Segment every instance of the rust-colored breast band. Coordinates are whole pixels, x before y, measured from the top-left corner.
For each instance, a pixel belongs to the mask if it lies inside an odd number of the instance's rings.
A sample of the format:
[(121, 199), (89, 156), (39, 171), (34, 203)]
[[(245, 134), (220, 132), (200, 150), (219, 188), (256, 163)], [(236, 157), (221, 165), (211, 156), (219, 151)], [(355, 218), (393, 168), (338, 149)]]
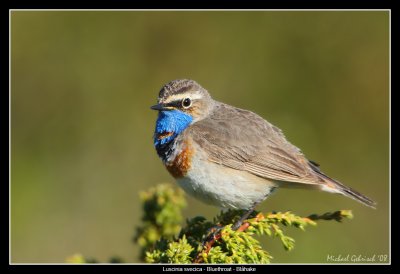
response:
[(175, 158), (171, 163), (166, 164), (166, 167), (170, 174), (175, 178), (181, 178), (185, 176), (190, 168), (191, 168), (191, 161), (194, 151), (193, 147), (189, 142), (185, 142), (183, 145), (183, 149), (182, 150)]

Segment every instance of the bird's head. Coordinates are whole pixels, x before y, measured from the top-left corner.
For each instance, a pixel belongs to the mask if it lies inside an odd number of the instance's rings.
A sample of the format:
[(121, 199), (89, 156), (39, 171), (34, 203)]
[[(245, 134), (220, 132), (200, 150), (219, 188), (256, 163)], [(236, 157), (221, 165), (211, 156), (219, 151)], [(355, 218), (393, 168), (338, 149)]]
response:
[(204, 118), (208, 115), (213, 105), (213, 101), (207, 91), (196, 82), (192, 80), (183, 79), (181, 80), (174, 80), (163, 86), (159, 93), (158, 104), (151, 107), (151, 109), (161, 111), (178, 111), (190, 116), (193, 123)]
[(207, 91), (196, 82), (192, 80), (183, 79), (181, 80), (174, 80), (163, 86), (159, 93), (158, 103), (150, 108), (159, 111), (155, 132), (155, 145), (162, 144), (171, 140), (175, 137), (191, 124), (203, 119), (209, 114), (212, 109), (214, 102)]

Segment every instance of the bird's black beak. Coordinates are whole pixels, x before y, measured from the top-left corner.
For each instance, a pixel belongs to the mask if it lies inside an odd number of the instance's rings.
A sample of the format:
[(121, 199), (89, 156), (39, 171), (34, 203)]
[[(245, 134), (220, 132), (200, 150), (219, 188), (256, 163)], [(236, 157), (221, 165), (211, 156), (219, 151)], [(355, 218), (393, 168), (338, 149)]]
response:
[(162, 104), (157, 104), (150, 107), (152, 110), (163, 110), (163, 108)]
[(165, 110), (172, 110), (173, 108), (169, 106), (162, 104), (157, 104), (155, 105), (154, 105), (150, 107), (152, 110), (156, 110), (160, 111)]

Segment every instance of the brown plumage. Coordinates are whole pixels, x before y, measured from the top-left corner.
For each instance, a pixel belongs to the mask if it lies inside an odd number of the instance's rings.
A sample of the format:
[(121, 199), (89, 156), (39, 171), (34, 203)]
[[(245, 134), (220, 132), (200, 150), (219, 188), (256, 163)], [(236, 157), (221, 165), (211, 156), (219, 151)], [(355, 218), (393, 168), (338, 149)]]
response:
[[(170, 103), (169, 98), (175, 99), (174, 104), (178, 107), (180, 98), (195, 98), (191, 106), (187, 108), (177, 108), (183, 112), (192, 116), (193, 122), (175, 139), (178, 143), (186, 140), (190, 140), (207, 155), (207, 161), (217, 166), (223, 167), (225, 172), (230, 169), (253, 175), (266, 180), (271, 188), (278, 187), (295, 187), (317, 189), (334, 193), (338, 193), (354, 199), (370, 207), (374, 207), (376, 202), (322, 173), (317, 164), (307, 159), (300, 149), (288, 142), (281, 130), (268, 122), (258, 115), (250, 111), (241, 109), (213, 100), (205, 89), (192, 80), (177, 80), (165, 85), (160, 92), (159, 101), (160, 105)], [(189, 191), (194, 192), (199, 189), (205, 193), (209, 191), (208, 187), (200, 184)], [(189, 182), (201, 180), (202, 176), (195, 175), (201, 179), (194, 179)], [(200, 163), (206, 165), (205, 161), (201, 159)]]

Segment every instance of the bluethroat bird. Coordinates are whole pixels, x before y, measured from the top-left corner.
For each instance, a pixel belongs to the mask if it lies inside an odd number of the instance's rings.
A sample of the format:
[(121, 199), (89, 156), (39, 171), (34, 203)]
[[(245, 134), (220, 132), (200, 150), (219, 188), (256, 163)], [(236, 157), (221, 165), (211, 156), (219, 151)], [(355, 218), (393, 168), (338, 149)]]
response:
[(318, 164), (307, 159), (303, 154), (300, 149), (288, 142), (281, 130), (253, 112), (237, 108), (212, 99), (209, 93), (194, 80), (173, 80), (160, 90), (157, 104), (150, 108), (159, 111), (155, 129), (154, 144), (157, 152), (170, 174), (176, 179), (178, 184), (189, 194), (209, 204), (225, 208), (242, 209), (249, 210), (247, 216), (252, 212), (257, 204), (264, 200), (278, 187), (315, 189), (344, 195), (371, 207), (375, 207), (375, 202), (362, 194), (325, 175), (320, 169)]

